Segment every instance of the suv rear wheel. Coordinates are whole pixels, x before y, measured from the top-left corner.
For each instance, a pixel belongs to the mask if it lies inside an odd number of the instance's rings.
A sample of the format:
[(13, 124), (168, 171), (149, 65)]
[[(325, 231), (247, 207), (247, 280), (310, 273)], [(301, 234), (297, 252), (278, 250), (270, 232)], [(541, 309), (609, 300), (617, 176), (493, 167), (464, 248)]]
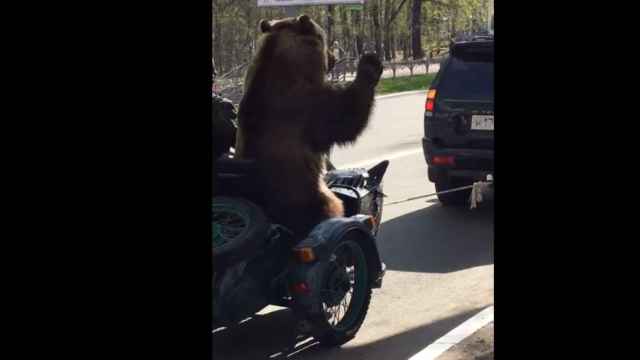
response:
[[(469, 200), (471, 192), (471, 189), (467, 189), (443, 194), (438, 194), (438, 198), (442, 205), (447, 206), (447, 205), (462, 206), (467, 204)], [(470, 183), (455, 179), (451, 179), (447, 181), (440, 181), (435, 183), (435, 187), (437, 192), (453, 189), (459, 187), (470, 185)]]

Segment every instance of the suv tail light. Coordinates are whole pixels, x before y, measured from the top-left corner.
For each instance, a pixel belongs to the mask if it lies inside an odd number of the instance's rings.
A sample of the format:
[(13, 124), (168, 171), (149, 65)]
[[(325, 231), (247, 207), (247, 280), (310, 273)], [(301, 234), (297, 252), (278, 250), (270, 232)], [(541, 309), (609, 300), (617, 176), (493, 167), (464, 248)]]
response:
[(454, 156), (453, 156), (434, 155), (432, 159), (432, 163), (437, 166), (455, 166), (455, 160)]
[(427, 98), (425, 106), (425, 110), (431, 112), (433, 112), (435, 104), (436, 95), (437, 93), (436, 89), (430, 89), (427, 94)]

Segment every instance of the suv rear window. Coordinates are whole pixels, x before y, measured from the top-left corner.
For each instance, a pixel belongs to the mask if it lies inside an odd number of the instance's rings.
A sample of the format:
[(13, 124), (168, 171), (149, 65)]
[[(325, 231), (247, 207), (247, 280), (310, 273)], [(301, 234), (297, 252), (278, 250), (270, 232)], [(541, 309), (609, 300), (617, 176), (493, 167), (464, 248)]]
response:
[(462, 53), (452, 56), (448, 65), (444, 71), (438, 88), (438, 92), (441, 97), (445, 99), (493, 101), (494, 87), (494, 58), (492, 52), (483, 52), (481, 53)]

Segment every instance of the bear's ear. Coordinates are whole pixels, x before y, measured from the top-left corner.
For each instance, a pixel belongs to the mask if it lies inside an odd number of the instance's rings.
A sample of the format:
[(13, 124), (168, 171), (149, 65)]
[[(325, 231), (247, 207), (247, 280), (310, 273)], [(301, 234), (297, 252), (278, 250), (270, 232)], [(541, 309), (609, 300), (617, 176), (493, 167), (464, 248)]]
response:
[(302, 24), (309, 23), (311, 22), (311, 20), (309, 16), (305, 14), (302, 15), (298, 17), (298, 21)]
[(271, 31), (271, 24), (269, 21), (262, 19), (259, 23), (259, 27), (262, 33), (266, 33)]
[(305, 14), (302, 15), (297, 18), (298, 21), (301, 29), (306, 32), (310, 32), (314, 30), (314, 26), (309, 16)]

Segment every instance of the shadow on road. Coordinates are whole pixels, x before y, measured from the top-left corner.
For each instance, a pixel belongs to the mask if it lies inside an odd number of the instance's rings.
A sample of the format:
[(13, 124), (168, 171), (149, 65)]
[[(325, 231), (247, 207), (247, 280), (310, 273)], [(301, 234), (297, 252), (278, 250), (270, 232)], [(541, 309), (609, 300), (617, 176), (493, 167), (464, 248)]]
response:
[(370, 343), (352, 346), (346, 345), (342, 348), (323, 348), (312, 339), (300, 342), (296, 349), (287, 353), (282, 352), (290, 339), (289, 335), (293, 326), (293, 319), (289, 310), (278, 310), (246, 322), (237, 328), (214, 333), (213, 338), (213, 351), (215, 359), (224, 360), (292, 359), (301, 360), (321, 359), (344, 360), (370, 360), (407, 359), (427, 346), (483, 309), (474, 309), (402, 332)]
[[(494, 208), (492, 203), (485, 203), (478, 209), (443, 207), (439, 204), (425, 203), (426, 207), (383, 222), (379, 243), (380, 251), (389, 270), (415, 272), (446, 273), (492, 263), (492, 251)], [(352, 345), (348, 344), (338, 349), (322, 348), (314, 339), (300, 339), (293, 350), (286, 348), (292, 344), (294, 321), (291, 311), (284, 309), (260, 315), (234, 328), (218, 331), (213, 334), (213, 353), (215, 359), (229, 360), (278, 359), (386, 360), (391, 359), (407, 359), (483, 309), (468, 311), (364, 344)]]
[(494, 204), (487, 202), (477, 209), (471, 210), (467, 208), (445, 207), (438, 203), (416, 211), (383, 222), (378, 243), (382, 258), (390, 270), (413, 272), (446, 273), (493, 263), (492, 246), (494, 231)]
[(270, 356), (281, 352), (292, 343), (294, 325), (294, 319), (291, 311), (287, 309), (273, 311), (265, 315), (258, 315), (250, 320), (243, 323), (234, 328), (222, 330), (213, 334), (213, 349), (214, 359), (218, 360), (245, 359), (269, 359)]

